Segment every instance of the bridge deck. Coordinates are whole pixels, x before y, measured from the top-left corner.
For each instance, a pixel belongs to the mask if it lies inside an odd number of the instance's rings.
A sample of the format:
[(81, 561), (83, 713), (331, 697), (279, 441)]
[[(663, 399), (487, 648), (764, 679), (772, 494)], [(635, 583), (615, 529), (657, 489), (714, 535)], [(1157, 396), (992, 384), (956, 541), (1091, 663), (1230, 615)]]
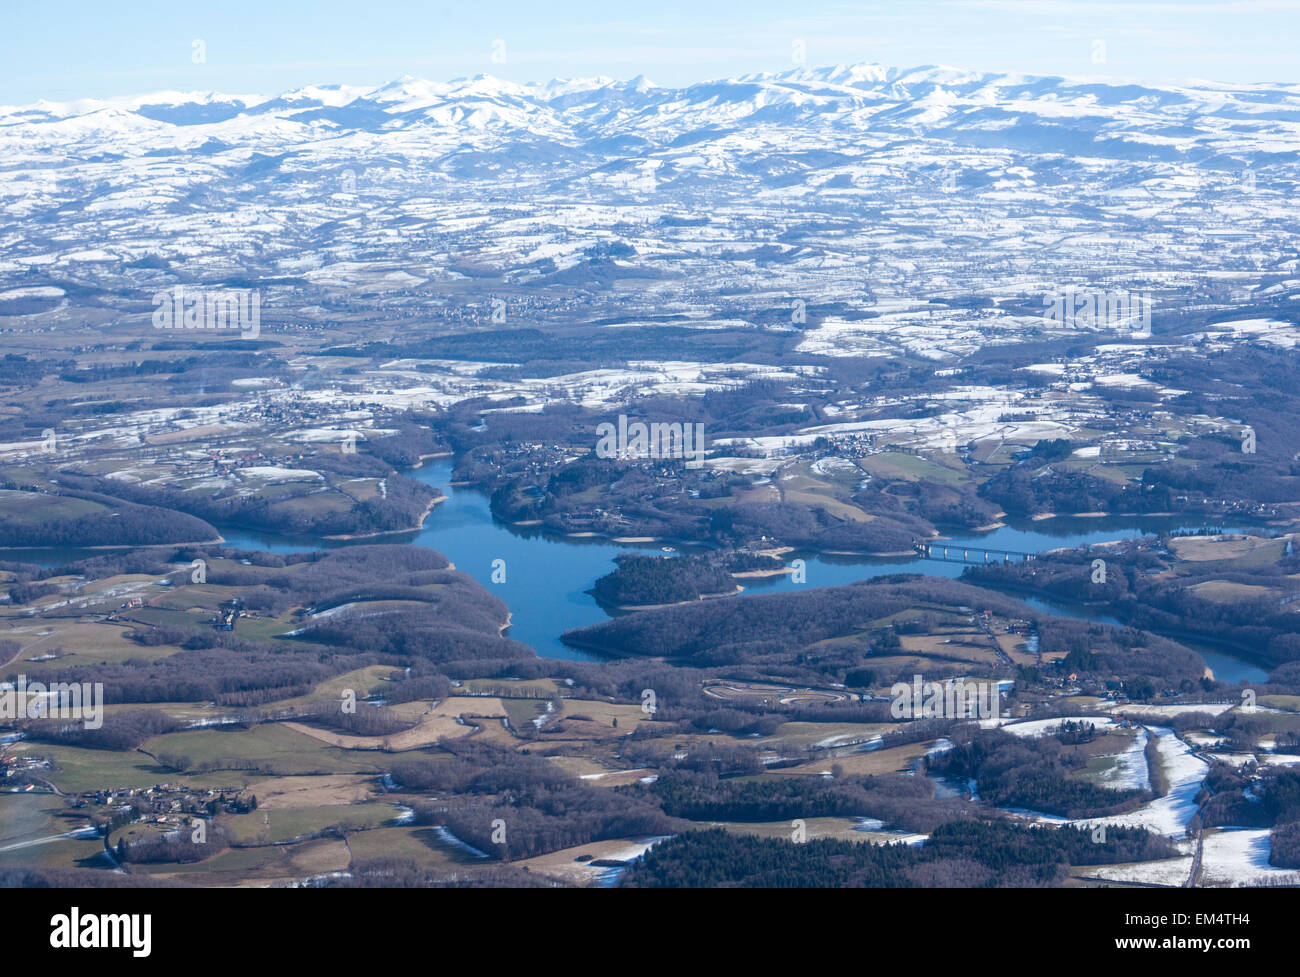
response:
[(1034, 559), (1037, 554), (989, 547), (981, 547), (961, 545), (946, 545), (939, 543), (917, 543), (913, 549), (924, 559), (973, 565), (1013, 562), (1024, 562)]

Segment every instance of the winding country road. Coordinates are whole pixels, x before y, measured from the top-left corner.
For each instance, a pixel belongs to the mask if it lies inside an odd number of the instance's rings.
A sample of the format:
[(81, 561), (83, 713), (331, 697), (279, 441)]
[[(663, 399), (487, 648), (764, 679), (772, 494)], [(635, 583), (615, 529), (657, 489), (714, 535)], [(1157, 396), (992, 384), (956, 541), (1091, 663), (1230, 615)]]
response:
[[(1183, 887), (1196, 887), (1202, 865), (1204, 826), (1197, 828), (1196, 837), (1196, 849), (1189, 876)], [(1195, 756), (1207, 763), (1207, 774), (1214, 761), (1202, 752), (1191, 745), (1187, 744)], [(1200, 815), (1209, 799), (1214, 796), (1212, 791), (1202, 782), (1202, 786), (1209, 794), (1206, 798), (1198, 807), (1196, 814)], [(1181, 741), (1187, 743), (1186, 739)]]

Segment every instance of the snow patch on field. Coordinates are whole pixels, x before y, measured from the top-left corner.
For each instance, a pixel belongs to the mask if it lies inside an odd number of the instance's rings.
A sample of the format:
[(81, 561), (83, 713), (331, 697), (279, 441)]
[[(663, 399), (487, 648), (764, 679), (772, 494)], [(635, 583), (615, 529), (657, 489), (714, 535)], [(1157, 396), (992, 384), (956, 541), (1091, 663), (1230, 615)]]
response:
[(1217, 716), (1232, 709), (1236, 703), (1207, 703), (1156, 705), (1136, 704), (1117, 706), (1112, 711), (1118, 715), (1149, 715), (1170, 718), (1190, 713), (1206, 713)]
[(885, 822), (878, 819), (866, 817), (855, 817), (854, 821), (853, 830), (866, 833), (870, 836), (869, 840), (875, 844), (890, 844), (903, 843), (909, 845), (916, 845), (921, 844), (930, 838), (928, 834), (910, 832), (900, 829), (891, 829), (886, 827)]
[[(1082, 722), (1095, 724), (1099, 730), (1107, 728), (1115, 724), (1113, 719), (1103, 716), (1086, 716), (1082, 717), (1060, 717), (1009, 724), (1001, 726), (1004, 731), (1017, 736), (1040, 737), (1051, 734), (1066, 721)], [(981, 721), (982, 727), (986, 721)]]
[(1146, 862), (1113, 865), (1089, 866), (1079, 869), (1079, 875), (1111, 881), (1175, 887), (1181, 887), (1189, 877), (1195, 857), (1190, 856)]
[(490, 857), (485, 853), (457, 837), (443, 825), (434, 826), (434, 833), (444, 842), (474, 857), (485, 859)]
[(313, 620), (324, 620), (346, 613), (357, 606), (357, 602), (346, 602), (316, 613), (311, 616)]
[(1260, 754), (1259, 759), (1262, 764), (1273, 765), (1280, 765), (1285, 766), (1300, 763), (1300, 755), (1288, 754)]
[(706, 459), (706, 465), (711, 468), (729, 471), (741, 474), (772, 475), (782, 463), (780, 458), (762, 458), (717, 457)]
[(1145, 753), (1145, 749), (1149, 738), (1145, 729), (1139, 729), (1130, 746), (1124, 752), (1114, 755), (1115, 765), (1106, 769), (1094, 779), (1099, 786), (1117, 790), (1138, 789), (1147, 789), (1150, 785), (1150, 773)]
[(840, 457), (831, 456), (817, 460), (810, 467), (811, 472), (821, 475), (830, 475), (838, 471), (851, 471), (856, 472), (861, 471), (854, 462)]
[[(1242, 754), (1214, 753), (1206, 754), (1212, 760), (1239, 768), (1256, 761), (1255, 755), (1250, 753)], [(1295, 758), (1300, 761), (1300, 756)]]
[(245, 480), (259, 480), (269, 484), (284, 482), (323, 480), (323, 476), (319, 473), (309, 469), (293, 469), (274, 466), (252, 466), (238, 469), (239, 476)]
[(1275, 867), (1268, 863), (1271, 849), (1268, 829), (1225, 828), (1206, 832), (1204, 836), (1201, 874), (1198, 880), (1199, 885), (1236, 887), (1266, 884), (1300, 884), (1300, 871)]
[(1203, 337), (1214, 340), (1221, 340), (1229, 336), (1234, 339), (1250, 339), (1270, 345), (1286, 348), (1294, 348), (1300, 340), (1300, 333), (1295, 324), (1275, 319), (1246, 319), (1211, 324), (1205, 332), (1188, 336), (1190, 340), (1195, 341)]
[(52, 286), (31, 286), (11, 289), (0, 292), (0, 301), (5, 301), (29, 298), (59, 298), (66, 294), (63, 289)]
[(861, 734), (855, 733), (837, 735), (825, 738), (816, 742), (812, 745), (812, 749), (829, 749), (843, 746), (860, 745), (864, 751), (878, 749), (883, 743), (883, 735), (874, 735), (864, 740)]

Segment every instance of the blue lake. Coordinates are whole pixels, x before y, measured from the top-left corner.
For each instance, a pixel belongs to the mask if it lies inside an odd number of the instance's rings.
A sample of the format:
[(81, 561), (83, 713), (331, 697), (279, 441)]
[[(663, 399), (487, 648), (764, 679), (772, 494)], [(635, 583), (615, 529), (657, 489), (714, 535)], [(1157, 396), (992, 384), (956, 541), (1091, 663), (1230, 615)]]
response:
[[(598, 578), (613, 570), (615, 556), (633, 551), (663, 555), (663, 546), (676, 543), (618, 544), (595, 538), (575, 538), (504, 523), (492, 516), (487, 496), (477, 489), (451, 485), (452, 459), (438, 458), (407, 474), (443, 492), (448, 497), (429, 514), (421, 531), (344, 542), (316, 537), (265, 534), (224, 526), (218, 527), (229, 546), (283, 553), (380, 541), (418, 544), (437, 550), (507, 604), (512, 614), (509, 636), (532, 646), (540, 656), (576, 660), (595, 660), (593, 655), (565, 646), (559, 639), (563, 631), (608, 620), (611, 615), (587, 592)], [(1009, 525), (982, 535), (951, 536), (946, 541), (950, 547), (988, 547), (1027, 553), (1108, 541), (1185, 527), (1187, 520), (1167, 517), (1137, 518), (1065, 518)], [(957, 578), (964, 565), (914, 556), (891, 558), (791, 552), (785, 560), (804, 559), (807, 579), (795, 584), (789, 574), (742, 580), (746, 593), (762, 594), (844, 584), (884, 574), (914, 572)], [(1263, 680), (1267, 673), (1222, 651), (1196, 647), (1219, 678), (1230, 682)], [(50, 566), (91, 555), (94, 551), (61, 548), (4, 552), (0, 558)], [(1056, 614), (1114, 622), (1101, 613), (1031, 598), (1030, 603)], [(493, 567), (496, 560), (503, 561), (504, 581), (493, 582)]]

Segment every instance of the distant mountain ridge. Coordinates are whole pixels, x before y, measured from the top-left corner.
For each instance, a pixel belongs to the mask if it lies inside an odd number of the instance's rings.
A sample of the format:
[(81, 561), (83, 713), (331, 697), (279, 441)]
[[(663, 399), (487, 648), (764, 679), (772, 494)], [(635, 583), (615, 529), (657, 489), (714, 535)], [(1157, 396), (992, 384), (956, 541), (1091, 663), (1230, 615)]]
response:
[(355, 317), (424, 317), (431, 309), (450, 322), (479, 322), (483, 304), (504, 289), (551, 289), (529, 301), (557, 321), (603, 320), (632, 314), (646, 317), (726, 309), (743, 320), (752, 304), (787, 305), (794, 294), (844, 314), (887, 297), (923, 305), (942, 295), (1041, 296), (1072, 283), (1158, 292), (1216, 306), (1232, 291), (1294, 296), (1300, 177), (1300, 85), (1142, 85), (1102, 80), (862, 64), (793, 69), (675, 87), (605, 77), (524, 84), (483, 76), (440, 83), (406, 76), (373, 88), (316, 84), (272, 95), (167, 92), (0, 109), (0, 311), (37, 308), (70, 318), (76, 306), (99, 305), (108, 322), (138, 315), (155, 293), (178, 284), (263, 282), (270, 324), (338, 319), (342, 305)]
[(503, 135), (520, 131), (577, 142), (617, 134), (652, 137), (710, 127), (735, 128), (744, 124), (824, 120), (859, 129), (980, 132), (989, 138), (1034, 116), (1043, 125), (1069, 123), (1090, 131), (1092, 137), (1153, 145), (1177, 145), (1215, 134), (1210, 119), (1231, 127), (1233, 136), (1292, 135), (1300, 120), (1300, 85), (1220, 85), (1209, 83), (1167, 87), (1109, 83), (1095, 79), (987, 73), (932, 66), (905, 69), (860, 63), (750, 75), (675, 88), (659, 87), (641, 77), (624, 82), (602, 77), (521, 84), (485, 76), (439, 83), (407, 76), (377, 87), (313, 85), (269, 96), (165, 92), (126, 97), (0, 107), (0, 142), (52, 139), (66, 145), (124, 134), (150, 144), (190, 150), (213, 137), (235, 146), (242, 142), (287, 143), (355, 134), (386, 135), (409, 129)]

